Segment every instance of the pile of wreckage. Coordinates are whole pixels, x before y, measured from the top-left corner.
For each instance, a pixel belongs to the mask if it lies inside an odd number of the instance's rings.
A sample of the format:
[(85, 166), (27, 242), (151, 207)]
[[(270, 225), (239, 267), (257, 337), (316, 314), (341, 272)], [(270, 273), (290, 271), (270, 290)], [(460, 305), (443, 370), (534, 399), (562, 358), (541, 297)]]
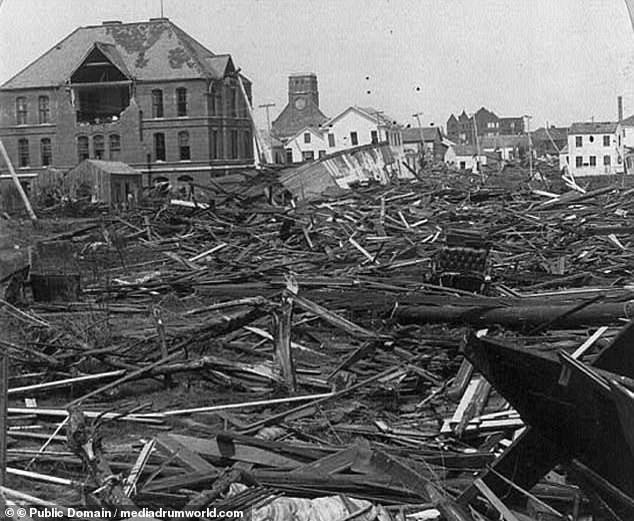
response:
[(625, 520), (634, 518), (634, 357), (628, 350), (634, 342), (633, 270), (634, 190), (614, 187), (553, 193), (529, 185), (510, 191), (466, 177), (428, 174), (424, 179), (402, 184), (358, 186), (353, 190), (289, 197), (271, 174), (255, 177), (233, 191), (218, 186), (205, 202), (164, 202), (120, 214), (42, 222), (26, 262), (3, 273), (5, 296), (1, 303), (5, 381), (6, 474), (0, 487), (5, 504), (52, 506), (72, 517), (71, 507), (82, 505), (149, 518), (158, 510), (242, 512), (256, 519), (354, 520)]

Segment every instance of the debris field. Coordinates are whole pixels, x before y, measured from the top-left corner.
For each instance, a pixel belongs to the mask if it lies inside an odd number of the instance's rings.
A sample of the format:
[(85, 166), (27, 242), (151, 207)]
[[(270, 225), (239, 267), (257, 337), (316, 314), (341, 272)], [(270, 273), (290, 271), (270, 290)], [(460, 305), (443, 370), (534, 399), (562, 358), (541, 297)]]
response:
[(87, 207), (80, 217), (65, 216), (59, 207), (40, 214), (38, 227), (9, 220), (13, 251), (30, 252), (24, 266), (5, 277), (0, 342), (8, 369), (5, 503), (126, 509), (148, 519), (156, 509), (244, 511), (257, 519), (304, 519), (589, 520), (634, 518), (634, 356), (624, 348), (631, 344), (629, 320), (634, 312), (634, 189), (617, 186), (547, 189), (529, 181), (506, 186), (491, 179), (431, 172), (411, 183), (361, 186), (299, 202), (289, 197), (269, 172), (254, 176), (229, 189), (215, 185), (199, 202), (152, 198), (134, 210), (118, 214)]

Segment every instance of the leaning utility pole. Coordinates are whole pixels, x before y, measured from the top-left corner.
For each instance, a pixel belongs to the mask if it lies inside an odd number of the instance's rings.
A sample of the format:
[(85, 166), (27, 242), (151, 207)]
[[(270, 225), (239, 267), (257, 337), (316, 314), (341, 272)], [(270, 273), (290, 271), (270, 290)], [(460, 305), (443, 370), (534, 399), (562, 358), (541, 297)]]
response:
[(265, 108), (266, 110), (268, 138), (270, 150), (271, 158), (274, 158), (273, 151), (273, 144), (272, 129), (270, 117), (270, 108), (277, 106), (275, 103), (267, 103), (258, 105), (258, 108)]
[(37, 218), (33, 210), (29, 200), (19, 180), (19, 178), (15, 171), (7, 152), (1, 139), (0, 141), (0, 153), (7, 165), (9, 172), (20, 195), (22, 199), (31, 221), (36, 222)]

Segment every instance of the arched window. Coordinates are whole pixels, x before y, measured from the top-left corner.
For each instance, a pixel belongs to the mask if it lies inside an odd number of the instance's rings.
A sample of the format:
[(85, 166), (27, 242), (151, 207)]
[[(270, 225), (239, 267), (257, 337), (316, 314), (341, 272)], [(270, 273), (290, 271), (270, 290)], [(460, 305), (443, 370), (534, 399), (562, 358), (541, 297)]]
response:
[(39, 116), (39, 123), (41, 124), (50, 123), (50, 104), (48, 96), (39, 96), (38, 100)]
[(182, 117), (187, 115), (187, 89), (183, 87), (176, 88), (177, 108), (177, 116)]
[(154, 133), (154, 139), (155, 161), (166, 161), (165, 137), (164, 133)]
[(19, 167), (27, 167), (30, 165), (29, 146), (29, 142), (27, 138), (22, 138), (18, 140), (18, 163)]
[(111, 134), (109, 137), (109, 158), (112, 162), (120, 159), (121, 149), (121, 140), (119, 134)]
[(161, 89), (152, 90), (151, 96), (152, 100), (152, 118), (162, 118), (164, 114), (163, 107), (163, 93)]
[(178, 137), (179, 155), (180, 160), (189, 160), (191, 159), (189, 139), (189, 133), (186, 131), (182, 131), (178, 133)]
[(105, 158), (105, 140), (103, 135), (95, 135), (93, 138), (93, 142), (94, 158), (101, 160)]
[(42, 166), (48, 166), (52, 164), (52, 147), (50, 138), (42, 138), (40, 142), (41, 162)]
[(79, 136), (77, 139), (77, 144), (78, 158), (79, 162), (89, 158), (90, 157), (89, 152), (89, 141), (87, 136)]

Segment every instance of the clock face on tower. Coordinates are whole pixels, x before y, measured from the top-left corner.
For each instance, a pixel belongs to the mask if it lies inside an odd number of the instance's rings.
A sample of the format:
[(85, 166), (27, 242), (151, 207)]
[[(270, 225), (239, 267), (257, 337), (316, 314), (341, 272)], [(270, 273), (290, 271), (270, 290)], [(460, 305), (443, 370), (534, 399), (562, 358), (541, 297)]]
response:
[(303, 110), (306, 106), (306, 102), (305, 98), (300, 97), (296, 99), (294, 103), (296, 109), (301, 110)]

